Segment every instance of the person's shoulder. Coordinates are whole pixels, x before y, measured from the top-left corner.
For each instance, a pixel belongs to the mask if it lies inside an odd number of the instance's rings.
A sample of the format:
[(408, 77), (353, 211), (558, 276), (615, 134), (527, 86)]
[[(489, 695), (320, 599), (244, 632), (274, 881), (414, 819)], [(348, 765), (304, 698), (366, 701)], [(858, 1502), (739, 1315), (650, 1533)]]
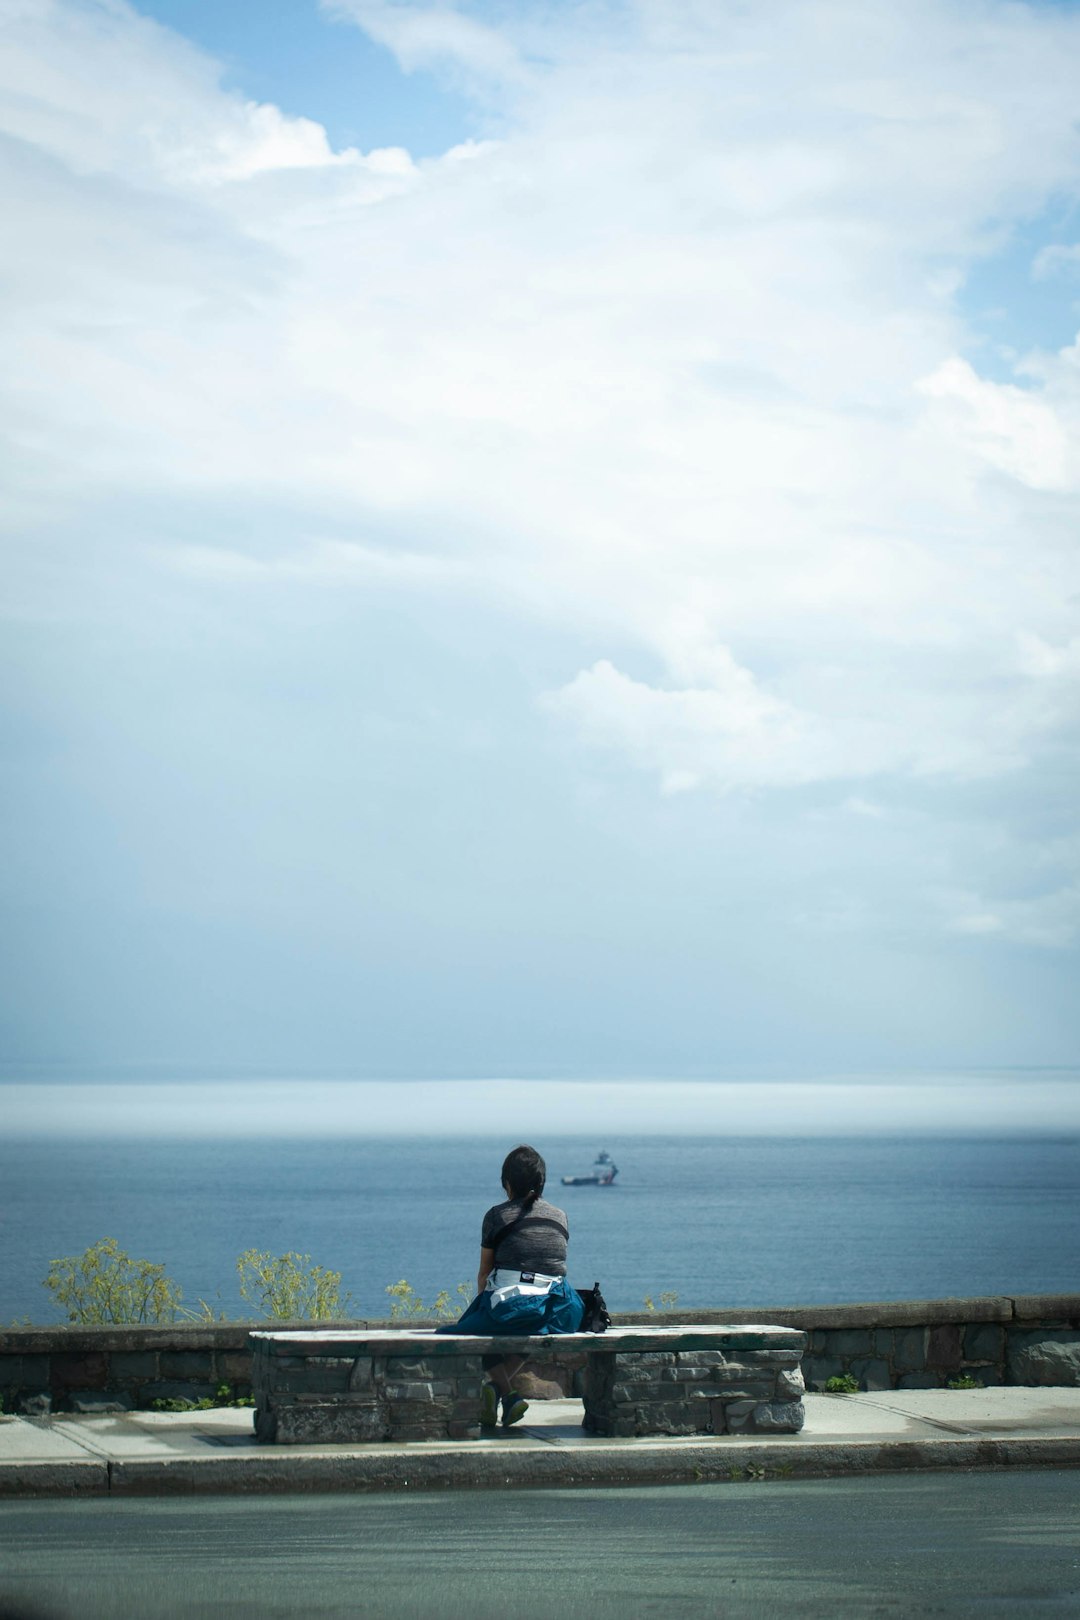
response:
[(549, 1218), (554, 1217), (560, 1219), (565, 1225), (567, 1221), (565, 1211), (546, 1200), (540, 1200), (543, 1207), (543, 1213)]
[(488, 1209), (483, 1218), (483, 1230), (497, 1230), (499, 1226), (503, 1225), (516, 1214), (512, 1201), (506, 1200)]

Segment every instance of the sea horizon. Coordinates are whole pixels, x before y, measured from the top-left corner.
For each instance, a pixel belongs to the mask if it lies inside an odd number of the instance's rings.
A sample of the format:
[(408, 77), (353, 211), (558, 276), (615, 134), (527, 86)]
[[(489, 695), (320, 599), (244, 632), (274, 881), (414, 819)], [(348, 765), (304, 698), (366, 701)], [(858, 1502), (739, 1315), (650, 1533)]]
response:
[(643, 1078), (537, 1076), (412, 1078), (329, 1077), (324, 1073), (249, 1073), (205, 1068), (154, 1074), (80, 1069), (0, 1078), (0, 1102), (8, 1136), (152, 1137), (324, 1136), (416, 1136), (453, 1137), (634, 1132), (666, 1137), (694, 1137), (703, 1133), (769, 1137), (874, 1136), (1070, 1136), (1080, 1132), (1080, 1070), (1041, 1066), (810, 1074)]

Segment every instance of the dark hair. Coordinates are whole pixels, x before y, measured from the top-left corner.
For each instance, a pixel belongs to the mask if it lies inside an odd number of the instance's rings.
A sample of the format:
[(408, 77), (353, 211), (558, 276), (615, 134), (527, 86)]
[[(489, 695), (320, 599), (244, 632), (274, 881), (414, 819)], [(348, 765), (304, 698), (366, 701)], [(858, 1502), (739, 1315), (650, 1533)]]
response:
[(546, 1179), (546, 1164), (540, 1154), (531, 1146), (519, 1145), (508, 1154), (502, 1165), (501, 1180), (513, 1199), (524, 1199), (526, 1208), (530, 1208), (542, 1194)]

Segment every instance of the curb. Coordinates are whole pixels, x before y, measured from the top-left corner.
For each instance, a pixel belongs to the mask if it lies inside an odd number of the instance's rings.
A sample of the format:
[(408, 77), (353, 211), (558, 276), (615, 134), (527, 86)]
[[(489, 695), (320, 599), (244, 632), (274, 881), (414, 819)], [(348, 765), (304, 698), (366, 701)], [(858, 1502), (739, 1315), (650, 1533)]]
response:
[(0, 1465), (0, 1497), (142, 1496), (441, 1490), (612, 1488), (669, 1484), (734, 1483), (760, 1479), (803, 1479), (847, 1475), (949, 1470), (969, 1471), (1009, 1468), (1080, 1468), (1080, 1437), (1038, 1437), (1026, 1439), (966, 1438), (892, 1441), (870, 1440), (800, 1445), (797, 1441), (690, 1445), (633, 1450), (628, 1447), (534, 1450), (499, 1455), (427, 1449), (383, 1455), (368, 1453), (305, 1455), (268, 1452), (261, 1455), (118, 1461), (29, 1462)]
[(110, 1492), (109, 1464), (107, 1459), (87, 1459), (23, 1461), (0, 1464), (0, 1499), (23, 1497), (69, 1497), (90, 1495), (105, 1496)]

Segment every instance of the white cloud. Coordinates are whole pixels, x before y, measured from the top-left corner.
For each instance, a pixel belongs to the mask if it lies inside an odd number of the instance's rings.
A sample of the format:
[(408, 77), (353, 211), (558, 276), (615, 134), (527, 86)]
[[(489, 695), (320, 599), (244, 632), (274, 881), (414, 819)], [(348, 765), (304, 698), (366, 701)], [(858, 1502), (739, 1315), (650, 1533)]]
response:
[(1004, 932), (1004, 924), (1000, 916), (993, 912), (978, 909), (977, 902), (969, 901), (958, 910), (952, 921), (952, 927), (957, 933), (976, 935), (992, 935)]
[(879, 805), (858, 795), (853, 795), (844, 801), (842, 808), (849, 813), (856, 816), (880, 819), (887, 815), (886, 811)]
[(59, 160), (78, 175), (107, 174), (154, 187), (204, 187), (222, 181), (247, 179), (265, 172), (364, 163), (358, 151), (332, 152), (323, 127), (309, 118), (288, 117), (275, 107), (221, 91), (219, 67), (180, 39), (121, 2), (68, 3), (64, 0), (4, 0), (0, 12), (5, 28), (5, 48), (0, 64), (0, 129)]
[(961, 893), (943, 896), (943, 901), (950, 929), (957, 934), (989, 937), (1050, 950), (1064, 949), (1074, 944), (1080, 932), (1080, 883), (1071, 883), (1063, 887), (1034, 897), (989, 899), (978, 895)]
[(498, 82), (519, 80), (523, 71), (518, 53), (503, 33), (461, 13), (452, 5), (399, 4), (394, 0), (321, 0), (322, 8), (333, 16), (348, 18), (360, 25), (371, 37), (388, 48), (406, 71), (433, 66), (451, 66), (465, 71), (470, 78)]
[(1032, 263), (1032, 275), (1035, 280), (1045, 280), (1060, 275), (1075, 274), (1080, 268), (1080, 244), (1051, 244), (1037, 251)]
[(945, 362), (920, 385), (922, 392), (945, 407), (940, 428), (990, 464), (1036, 490), (1059, 491), (1075, 487), (1080, 464), (1080, 436), (1071, 435), (1052, 402), (1022, 388), (981, 379), (968, 362), (955, 358)]
[[(76, 556), (85, 512), (97, 502), (190, 501), (200, 514), (190, 549), (162, 531), (144, 539), (209, 590), (304, 578), (331, 591), (368, 590), (380, 579), (468, 591), (524, 624), (568, 628), (589, 650), (549, 680), (548, 710), (592, 746), (652, 774), (666, 793), (869, 782), (866, 801), (886, 808), (892, 786), (1036, 773), (1043, 749), (1072, 749), (1070, 705), (1038, 677), (1072, 669), (1080, 579), (1074, 542), (1080, 469), (1080, 364), (1076, 347), (1029, 358), (1013, 383), (981, 375), (958, 291), (973, 261), (1051, 199), (1080, 190), (1075, 88), (1080, 67), (1080, 18), (1071, 10), (943, 1), (698, 5), (685, 0), (546, 9), (511, 4), (486, 21), (452, 5), (339, 4), (412, 70), (443, 61), (480, 84), (494, 138), (419, 164), (401, 150), (334, 152), (320, 125), (222, 91), (218, 65), (118, 1), (7, 0), (3, 95), (10, 284), (17, 293), (0, 414), (15, 452), (11, 520), (21, 537), (67, 529)], [(252, 494), (295, 516), (288, 546), (237, 548), (229, 503)], [(976, 897), (968, 929), (1038, 932)], [(370, 539), (390, 519), (402, 545)]]
[(640, 765), (658, 772), (666, 792), (688, 791), (705, 780), (721, 788), (812, 780), (818, 774), (810, 726), (797, 712), (761, 691), (748, 671), (739, 667), (726, 649), (716, 649), (713, 682), (707, 687), (663, 690), (629, 678), (604, 659), (544, 701), (549, 709), (571, 719), (586, 739), (621, 749)]
[(1022, 672), (1037, 679), (1080, 676), (1080, 635), (1075, 636), (1063, 645), (1053, 645), (1041, 637), (1021, 631), (1017, 636), (1017, 663)]
[(203, 580), (247, 586), (304, 585), (318, 587), (365, 584), (377, 581), (422, 587), (453, 584), (461, 571), (455, 564), (426, 553), (306, 535), (297, 546), (284, 554), (271, 556), (194, 543), (177, 548), (162, 548), (161, 561), (172, 572)]

